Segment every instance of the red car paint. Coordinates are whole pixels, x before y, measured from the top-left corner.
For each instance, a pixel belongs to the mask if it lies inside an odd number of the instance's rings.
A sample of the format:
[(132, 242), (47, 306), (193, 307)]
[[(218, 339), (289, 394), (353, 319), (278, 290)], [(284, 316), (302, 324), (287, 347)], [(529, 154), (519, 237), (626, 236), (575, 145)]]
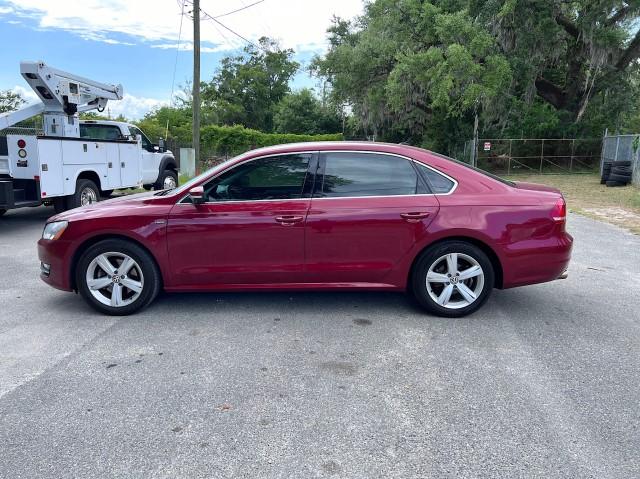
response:
[(179, 189), (162, 196), (146, 193), (119, 198), (72, 210), (53, 217), (49, 221), (66, 220), (70, 223), (60, 239), (38, 241), (39, 260), (51, 265), (50, 275), (41, 277), (46, 283), (63, 290), (74, 290), (75, 262), (84, 247), (102, 238), (120, 236), (140, 243), (153, 255), (161, 271), (164, 289), (168, 291), (208, 291), (270, 289), (329, 289), (358, 288), (388, 290), (406, 290), (412, 264), (420, 252), (435, 242), (448, 238), (464, 238), (482, 246), (496, 265), (496, 287), (505, 288), (554, 280), (567, 269), (573, 238), (564, 230), (564, 222), (553, 218), (557, 202), (563, 198), (558, 191), (544, 186), (524, 183), (509, 185), (428, 151), (408, 146), (376, 143), (325, 142), (283, 145), (251, 151), (211, 170), (190, 186), (199, 186), (217, 174), (242, 162), (266, 155), (301, 152), (360, 151), (396, 154), (426, 164), (456, 180), (458, 184), (452, 194), (374, 197), (324, 198), (195, 204), (177, 204), (188, 192)]

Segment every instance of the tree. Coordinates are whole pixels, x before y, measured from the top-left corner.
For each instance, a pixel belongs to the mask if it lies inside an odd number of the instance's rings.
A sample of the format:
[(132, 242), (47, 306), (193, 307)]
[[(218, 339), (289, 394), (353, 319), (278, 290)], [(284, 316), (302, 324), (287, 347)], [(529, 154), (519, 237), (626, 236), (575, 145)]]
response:
[(292, 60), (293, 50), (289, 49), (281, 50), (275, 41), (262, 37), (257, 46), (250, 45), (245, 48), (243, 55), (226, 57), (222, 59), (220, 68), (211, 81), (203, 84), (202, 91), (203, 106), (214, 110), (220, 123), (229, 125), (236, 124), (268, 132), (273, 131), (273, 118), (275, 107), (290, 90), (289, 81), (298, 70), (299, 64)]
[(481, 133), (488, 135), (542, 135), (551, 137), (600, 135), (605, 126), (620, 126), (631, 118), (639, 106), (636, 100), (640, 35), (634, 25), (640, 11), (640, 1), (600, 0), (578, 0), (570, 2), (559, 0), (376, 0), (366, 5), (364, 15), (352, 21), (336, 19), (329, 31), (329, 49), (325, 57), (317, 57), (313, 63), (313, 71), (328, 80), (334, 101), (348, 104), (366, 134), (393, 141), (406, 140), (446, 152), (456, 144), (471, 137), (474, 116), (479, 114)]
[(0, 91), (0, 113), (2, 113), (17, 110), (25, 101), (20, 94), (14, 92), (10, 90)]
[(288, 94), (280, 101), (275, 110), (274, 120), (275, 130), (280, 133), (318, 134), (339, 132), (341, 129), (341, 119), (336, 109), (329, 106), (324, 105), (317, 99), (312, 90), (306, 88), (299, 91)]

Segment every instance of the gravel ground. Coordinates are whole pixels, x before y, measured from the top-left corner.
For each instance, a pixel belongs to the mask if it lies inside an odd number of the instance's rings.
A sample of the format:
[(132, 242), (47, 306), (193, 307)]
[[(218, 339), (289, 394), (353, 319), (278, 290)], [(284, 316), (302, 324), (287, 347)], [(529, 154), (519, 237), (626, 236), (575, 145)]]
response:
[(0, 224), (0, 478), (197, 477), (293, 478), (558, 477), (640, 477), (640, 238), (611, 225), (571, 214), (568, 226), (576, 240), (569, 280), (494, 293), (485, 307), (473, 316), (455, 321), (424, 315), (402, 294), (345, 293), (211, 294), (164, 295), (142, 314), (126, 318), (106, 318), (91, 311), (78, 296), (53, 290), (39, 280), (36, 243), (49, 210), (42, 208), (7, 213)]

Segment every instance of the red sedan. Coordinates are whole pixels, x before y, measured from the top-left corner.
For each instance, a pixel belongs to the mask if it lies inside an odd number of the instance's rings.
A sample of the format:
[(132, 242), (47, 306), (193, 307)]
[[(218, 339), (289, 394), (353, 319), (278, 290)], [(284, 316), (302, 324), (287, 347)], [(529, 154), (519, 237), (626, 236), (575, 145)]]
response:
[(160, 291), (311, 290), (363, 289), (367, 290), (410, 291), (429, 313), (456, 318), (477, 310), (487, 299), (493, 288), (508, 288), (565, 278), (573, 241), (565, 230), (566, 206), (560, 191), (540, 185), (506, 181), (435, 153), (408, 146), (375, 143), (325, 142), (283, 145), (251, 151), (230, 160), (197, 177), (177, 189), (133, 195), (78, 208), (50, 218), (38, 244), (42, 280), (64, 291), (79, 291), (88, 303), (101, 312), (118, 315), (130, 314), (148, 305)]

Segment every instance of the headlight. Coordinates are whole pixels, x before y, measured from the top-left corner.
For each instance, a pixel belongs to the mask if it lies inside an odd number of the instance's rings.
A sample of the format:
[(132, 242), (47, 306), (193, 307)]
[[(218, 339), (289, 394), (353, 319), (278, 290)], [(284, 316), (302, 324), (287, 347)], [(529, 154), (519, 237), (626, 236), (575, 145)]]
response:
[(43, 231), (42, 238), (48, 240), (55, 240), (59, 239), (67, 227), (69, 222), (65, 221), (58, 221), (56, 222), (52, 222), (46, 224)]

